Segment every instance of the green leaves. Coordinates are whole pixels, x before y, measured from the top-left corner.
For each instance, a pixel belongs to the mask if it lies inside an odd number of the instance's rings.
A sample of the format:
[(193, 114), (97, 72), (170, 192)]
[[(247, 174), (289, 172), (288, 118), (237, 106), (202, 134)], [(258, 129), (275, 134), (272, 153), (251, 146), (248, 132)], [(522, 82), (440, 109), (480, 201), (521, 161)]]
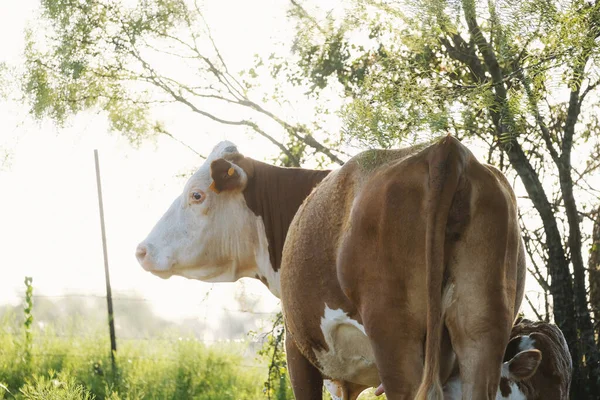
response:
[[(343, 161), (305, 129), (303, 121), (287, 120), (285, 112), (269, 109), (268, 105), (286, 103), (286, 97), (279, 85), (261, 96), (254, 81), (267, 76), (260, 57), (255, 67), (248, 69), (242, 77), (230, 70), (213, 37), (198, 2), (183, 0), (150, 0), (139, 2), (123, 2), (111, 0), (43, 0), (42, 17), (34, 29), (27, 34), (26, 67), (20, 82), (32, 114), (38, 118), (50, 118), (61, 125), (75, 114), (88, 109), (104, 111), (112, 129), (122, 134), (135, 144), (167, 129), (155, 129), (163, 123), (155, 118), (156, 109), (165, 103), (174, 103), (186, 110), (219, 123), (252, 131), (278, 147), (285, 156), (283, 163), (298, 166), (305, 155), (305, 146), (296, 142), (307, 141), (309, 147), (340, 165)], [(325, 84), (326, 75), (344, 63), (346, 51), (334, 44), (323, 58), (325, 71), (314, 75), (323, 77), (320, 86)], [(283, 69), (287, 61), (279, 63)]]
[(92, 400), (96, 398), (81, 385), (76, 383), (74, 378), (64, 373), (56, 375), (53, 371), (49, 371), (48, 377), (42, 376), (36, 376), (20, 390), (24, 400)]
[(33, 340), (32, 333), (33, 313), (32, 315), (33, 307), (33, 294), (32, 277), (25, 277), (24, 282), (26, 288), (25, 292), (24, 311), (24, 321), (23, 323), (25, 336), (23, 346), (23, 358), (24, 368), (26, 373), (30, 371), (32, 367), (32, 352)]
[(141, 71), (139, 59), (135, 58), (138, 43), (156, 36), (165, 35), (187, 16), (185, 4), (180, 0), (161, 0), (139, 3), (132, 7), (108, 0), (42, 0), (42, 18), (35, 31), (29, 31), (26, 36), (26, 70), (22, 78), (22, 86), (31, 107), (32, 114), (37, 118), (48, 117), (61, 124), (74, 114), (89, 108), (99, 108), (107, 112), (111, 128), (126, 135), (133, 143), (139, 143), (141, 138), (153, 134), (154, 123), (149, 112), (150, 92), (133, 87), (131, 82), (147, 80)]
[[(522, 134), (535, 135), (541, 134), (532, 123), (531, 104), (543, 104), (559, 90), (554, 84), (564, 70), (569, 89), (577, 88), (587, 75), (569, 67), (579, 62), (570, 56), (579, 53), (590, 45), (584, 27), (591, 17), (593, 7), (559, 7), (553, 2), (526, 1), (522, 2), (488, 2), (487, 7), (477, 2), (406, 1), (394, 6), (368, 0), (354, 2), (339, 22), (329, 20), (318, 30), (307, 31), (308, 24), (300, 25), (299, 33), (305, 42), (295, 47), (301, 58), (306, 78), (314, 83), (313, 89), (318, 90), (330, 84), (326, 77), (333, 76), (344, 86), (350, 101), (341, 112), (345, 123), (344, 136), (365, 144), (387, 147), (395, 145), (418, 132), (451, 132), (486, 137), (491, 133), (503, 141), (509, 141)], [(492, 84), (490, 70), (464, 19), (464, 13), (474, 16), (479, 23), (482, 36), (496, 59), (503, 81)], [(364, 30), (372, 41), (368, 47), (354, 41)], [(297, 20), (308, 19), (305, 15), (296, 15)], [(332, 26), (343, 26), (346, 31), (336, 30)], [(497, 125), (494, 134), (488, 127)], [(344, 49), (353, 49), (350, 57)]]
[(283, 399), (290, 398), (291, 392), (287, 379), (288, 372), (284, 346), (285, 331), (282, 314), (280, 311), (273, 320), (272, 330), (267, 336), (262, 348), (257, 352), (258, 356), (266, 360), (269, 364), (267, 379), (264, 383), (264, 393), (268, 399)]

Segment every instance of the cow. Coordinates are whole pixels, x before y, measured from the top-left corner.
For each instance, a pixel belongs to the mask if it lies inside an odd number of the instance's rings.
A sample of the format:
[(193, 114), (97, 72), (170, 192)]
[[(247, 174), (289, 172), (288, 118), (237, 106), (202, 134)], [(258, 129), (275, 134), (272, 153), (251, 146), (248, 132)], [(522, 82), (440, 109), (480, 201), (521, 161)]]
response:
[(300, 205), (312, 190), (330, 171), (323, 171), (294, 168), (279, 168), (242, 156), (232, 142), (224, 141), (216, 145), (203, 164), (190, 178), (179, 195), (142, 243), (136, 248), (136, 257), (143, 268), (155, 275), (165, 279), (175, 275), (208, 282), (232, 282), (244, 277), (256, 278), (262, 281), (275, 296), (280, 297), (280, 285), (279, 272), (284, 241), (291, 221)]
[(320, 376), (331, 377), (342, 384), (351, 383), (345, 390), (345, 398), (354, 399), (363, 388), (382, 384), (389, 399), (443, 399), (442, 386), (458, 364), (463, 390), (463, 399), (494, 399), (500, 380), (500, 365), (523, 294), (525, 270), (524, 253), (520, 237), (515, 196), (506, 178), (495, 168), (479, 163), (469, 150), (453, 137), (448, 136), (425, 147), (386, 151), (373, 150), (361, 153), (325, 178), (299, 209), (288, 231), (281, 270), (281, 295), (286, 327), (286, 348), (292, 359), (290, 374), (297, 399), (319, 399)]
[(330, 390), (340, 392), (343, 400), (353, 400), (366, 388), (383, 384), (389, 399), (443, 399), (442, 385), (459, 366), (464, 399), (494, 399), (500, 379), (500, 364), (523, 293), (525, 273), (524, 254), (517, 219), (515, 196), (506, 178), (495, 168), (479, 163), (469, 150), (452, 136), (433, 143), (394, 150), (370, 150), (360, 153), (334, 172), (274, 167), (243, 156), (232, 142), (220, 142), (135, 252), (142, 267), (163, 279), (175, 275), (211, 282), (234, 281), (245, 276), (259, 279), (281, 300), (285, 319), (287, 360), (296, 399), (321, 399), (324, 377)]
[[(512, 330), (511, 339), (507, 347), (501, 369), (501, 379), (499, 388), (495, 400), (568, 400), (573, 367), (569, 350), (565, 339), (561, 331), (556, 325), (544, 322), (535, 322), (524, 319), (517, 322)], [(462, 396), (462, 385), (459, 374), (454, 374), (444, 386), (444, 400), (460, 400)]]

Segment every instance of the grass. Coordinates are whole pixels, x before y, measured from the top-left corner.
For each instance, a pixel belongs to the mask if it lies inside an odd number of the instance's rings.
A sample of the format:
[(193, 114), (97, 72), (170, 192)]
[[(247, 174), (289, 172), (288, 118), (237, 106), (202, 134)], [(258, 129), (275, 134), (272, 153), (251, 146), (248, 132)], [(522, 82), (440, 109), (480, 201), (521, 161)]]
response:
[(252, 400), (265, 398), (262, 390), (267, 371), (266, 362), (258, 365), (255, 356), (243, 357), (244, 345), (235, 343), (207, 346), (192, 338), (167, 337), (147, 340), (140, 339), (120, 341), (116, 359), (117, 369), (112, 371), (107, 335), (99, 332), (77, 336), (82, 332), (75, 332), (71, 335), (58, 335), (50, 329), (34, 330), (30, 357), (25, 353), (25, 332), (9, 317), (5, 316), (0, 324), (0, 399), (97, 399), (124, 400), (149, 399)]
[[(116, 358), (117, 369), (113, 372), (109, 350), (110, 346), (107, 331), (90, 325), (80, 318), (73, 319), (65, 326), (34, 328), (30, 330), (31, 343), (27, 344), (25, 324), (11, 313), (6, 313), (0, 320), (0, 400), (136, 400), (140, 399), (181, 400), (262, 400), (268, 398), (264, 383), (267, 378), (271, 353), (257, 357), (253, 350), (248, 351), (248, 343), (222, 343), (208, 346), (191, 337), (179, 337), (173, 333), (147, 339), (119, 340)], [(272, 400), (294, 399), (286, 373), (283, 380), (274, 379), (274, 386), (269, 393)], [(371, 390), (360, 396), (361, 400), (384, 400), (374, 396)], [(329, 393), (324, 393), (324, 399), (330, 399)]]

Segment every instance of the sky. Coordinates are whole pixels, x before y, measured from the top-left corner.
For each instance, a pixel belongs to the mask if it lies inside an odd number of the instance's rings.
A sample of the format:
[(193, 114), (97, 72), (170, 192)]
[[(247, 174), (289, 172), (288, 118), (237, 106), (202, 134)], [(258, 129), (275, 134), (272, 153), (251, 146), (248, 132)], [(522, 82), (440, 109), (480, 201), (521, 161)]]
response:
[[(192, 317), (218, 322), (222, 310), (244, 308), (234, 297), (243, 292), (255, 305), (252, 311), (267, 312), (278, 310), (278, 301), (258, 280), (246, 279), (234, 283), (212, 284), (175, 277), (163, 280), (143, 271), (134, 257), (135, 249), (182, 189), (187, 175), (203, 163), (196, 154), (168, 137), (160, 137), (135, 148), (124, 138), (109, 131), (106, 119), (99, 113), (85, 112), (68, 121), (67, 126), (60, 128), (48, 121), (38, 122), (29, 118), (27, 107), (14, 101), (0, 102), (0, 236), (1, 258), (0, 303), (18, 304), (23, 294), (23, 278), (32, 275), (35, 293), (56, 296), (68, 293), (100, 295), (105, 293), (104, 273), (93, 150), (99, 150), (110, 273), (114, 297), (140, 296), (148, 300), (160, 316), (175, 320)], [(285, 2), (263, 0), (251, 2), (213, 0), (204, 2), (207, 18), (220, 47), (232, 68), (241, 69), (250, 65), (254, 54), (268, 51), (286, 35), (280, 31), (285, 26)], [(165, 119), (166, 126), (199, 153), (208, 154), (214, 145), (225, 139), (235, 142), (242, 152), (258, 159), (277, 156), (277, 150), (263, 141), (249, 138), (243, 128), (218, 125), (192, 115), (186, 110), (170, 110)], [(23, 34), (25, 27), (33, 22), (37, 0), (25, 0), (18, 2), (0, 2), (0, 37), (9, 38), (0, 44), (0, 61), (18, 65), (23, 51)], [(266, 23), (255, 23), (259, 19)]]
[[(217, 326), (225, 310), (243, 309), (245, 305), (236, 300), (242, 294), (248, 298), (254, 312), (270, 312), (278, 310), (279, 302), (258, 280), (246, 279), (233, 283), (210, 284), (177, 277), (163, 280), (142, 270), (134, 256), (135, 248), (183, 188), (187, 175), (203, 162), (194, 152), (165, 136), (146, 142), (136, 149), (124, 137), (109, 132), (107, 121), (102, 114), (89, 111), (80, 114), (60, 128), (49, 121), (35, 121), (29, 116), (27, 106), (9, 100), (0, 103), (0, 269), (0, 303), (18, 304), (23, 295), (23, 278), (32, 275), (35, 293), (53, 296), (66, 294), (101, 295), (105, 293), (103, 262), (93, 150), (99, 151), (111, 281), (114, 297), (139, 296), (150, 302), (157, 314), (167, 319), (201, 318)], [(278, 0), (235, 1), (231, 0), (208, 0), (204, 3), (206, 19), (231, 70), (240, 70), (251, 65), (255, 53), (268, 55), (278, 43), (292, 42), (294, 29), (286, 21), (287, 2)], [(168, 129), (201, 154), (208, 154), (215, 144), (226, 139), (235, 142), (242, 153), (257, 159), (265, 159), (279, 155), (275, 147), (248, 135), (245, 129), (212, 123), (181, 109), (170, 109), (162, 115)], [(22, 0), (18, 2), (0, 1), (0, 37), (5, 38), (0, 45), (0, 61), (18, 66), (22, 61), (24, 29), (34, 22), (38, 0)], [(529, 279), (529, 287), (535, 293), (534, 279)], [(309, 112), (310, 107), (294, 111)], [(334, 120), (331, 129), (338, 129)]]

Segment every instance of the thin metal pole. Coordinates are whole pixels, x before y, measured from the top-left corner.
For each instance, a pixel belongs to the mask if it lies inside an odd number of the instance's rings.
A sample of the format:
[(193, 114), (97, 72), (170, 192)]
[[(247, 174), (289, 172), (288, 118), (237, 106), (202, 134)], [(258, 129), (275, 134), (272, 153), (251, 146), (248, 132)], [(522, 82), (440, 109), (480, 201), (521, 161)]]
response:
[(108, 311), (108, 317), (111, 345), (111, 359), (113, 371), (116, 371), (115, 355), (117, 350), (114, 323), (114, 318), (112, 298), (107, 251), (107, 246), (105, 229), (104, 216), (102, 193), (99, 162), (97, 148), (94, 152), (98, 196), (102, 238), (106, 287), (106, 292)]

